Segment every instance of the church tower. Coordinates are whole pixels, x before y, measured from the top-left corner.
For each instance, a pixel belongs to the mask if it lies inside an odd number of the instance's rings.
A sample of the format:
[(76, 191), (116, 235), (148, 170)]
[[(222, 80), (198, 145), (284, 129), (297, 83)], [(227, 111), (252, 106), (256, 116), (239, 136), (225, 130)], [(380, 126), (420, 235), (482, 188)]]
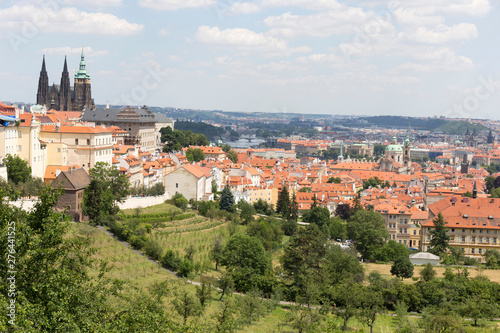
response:
[(74, 95), (73, 110), (81, 111), (85, 108), (95, 109), (95, 105), (93, 100), (91, 96), (91, 91), (90, 76), (86, 70), (86, 66), (84, 58), (83, 48), (82, 47), (81, 59), (78, 72), (75, 74), (74, 91)]
[(411, 168), (411, 164), (410, 145), (410, 140), (408, 136), (407, 137), (404, 142), (403, 152), (404, 150), (403, 159), (404, 164), (407, 168), (407, 174), (410, 174)]
[(69, 74), (67, 66), (67, 61), (65, 55), (64, 65), (63, 69), (60, 83), (59, 100), (59, 110), (67, 111), (71, 111), (72, 109), (71, 96), (71, 90)]
[(42, 105), (49, 107), (49, 103), (48, 99), (49, 95), (49, 84), (48, 75), (46, 69), (45, 61), (45, 57), (43, 55), (42, 67), (40, 73), (40, 74), (37, 93), (37, 104)]

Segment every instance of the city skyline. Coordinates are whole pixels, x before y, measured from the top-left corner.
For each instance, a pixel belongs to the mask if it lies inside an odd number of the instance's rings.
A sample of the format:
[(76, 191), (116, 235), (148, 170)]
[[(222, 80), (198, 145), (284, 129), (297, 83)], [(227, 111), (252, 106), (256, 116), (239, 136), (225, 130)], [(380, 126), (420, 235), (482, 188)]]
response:
[(461, 1), (420, 1), (419, 5), (382, 1), (341, 1), (266, 0), (247, 2), (203, 0), (147, 0), (129, 1), (115, 0), (95, 1), (52, 0), (29, 2), (0, 1), (0, 42), (4, 51), (0, 56), (1, 66), (0, 100), (35, 102), (38, 79), (44, 54), (50, 83), (58, 84), (66, 54), (70, 78), (76, 72), (83, 47), (92, 84), (92, 93), (96, 104), (150, 105), (154, 106), (253, 112), (291, 112), (295, 113), (435, 116), (499, 119), (500, 75), (495, 61), (499, 56), (498, 39), (493, 34), (500, 26), (498, 3), (489, 0)]

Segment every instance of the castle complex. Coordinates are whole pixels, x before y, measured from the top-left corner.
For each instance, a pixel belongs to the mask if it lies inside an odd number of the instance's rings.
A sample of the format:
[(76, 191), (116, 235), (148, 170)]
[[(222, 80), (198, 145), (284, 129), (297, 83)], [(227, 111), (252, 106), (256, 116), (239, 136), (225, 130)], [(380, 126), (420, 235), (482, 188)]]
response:
[(94, 109), (95, 105), (91, 95), (91, 89), (90, 76), (87, 72), (83, 51), (82, 49), (81, 59), (79, 69), (75, 75), (74, 80), (74, 86), (71, 88), (66, 58), (65, 59), (61, 78), (60, 85), (53, 84), (49, 87), (49, 81), (45, 63), (45, 57), (43, 57), (42, 67), (40, 73), (37, 95), (37, 104), (43, 105), (48, 109), (67, 111), (81, 111), (85, 108)]

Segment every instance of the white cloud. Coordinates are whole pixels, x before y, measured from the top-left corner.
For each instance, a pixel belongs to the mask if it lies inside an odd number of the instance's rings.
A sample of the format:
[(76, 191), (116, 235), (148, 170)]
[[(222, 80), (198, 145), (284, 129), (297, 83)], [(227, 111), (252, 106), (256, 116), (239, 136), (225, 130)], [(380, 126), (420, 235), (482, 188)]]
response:
[(310, 15), (296, 15), (289, 12), (283, 14), (279, 16), (271, 16), (264, 19), (264, 23), (270, 28), (273, 35), (291, 38), (301, 36), (326, 37), (333, 35), (348, 34), (353, 34), (358, 31), (362, 31), (374, 28), (381, 33), (385, 31), (393, 30), (392, 24), (388, 20), (379, 19), (360, 8), (349, 7), (341, 10), (321, 12)]
[(310, 48), (306, 47), (290, 48), (287, 42), (281, 39), (276, 38), (263, 33), (257, 33), (248, 29), (238, 28), (221, 30), (217, 27), (200, 26), (197, 31), (195, 38), (198, 42), (206, 44), (229, 46), (233, 46), (246, 51), (261, 52), (265, 52), (269, 55), (285, 55), (297, 52), (309, 52)]
[(477, 29), (474, 24), (466, 23), (459, 23), (461, 24), (454, 25), (450, 27), (445, 25), (439, 25), (430, 29), (423, 27), (419, 27), (418, 29), (404, 33), (404, 35), (408, 40), (420, 43), (437, 44), (443, 44), (452, 42), (468, 40), (477, 37)]
[(54, 9), (50, 7), (42, 7), (31, 5), (20, 6), (14, 5), (12, 7), (0, 10), (0, 28), (4, 28), (10, 32), (19, 32), (25, 30), (33, 31), (74, 33), (85, 34), (110, 35), (134, 35), (139, 33), (144, 29), (144, 25), (132, 23), (108, 13), (93, 13), (81, 11), (75, 8), (70, 8)]
[(185, 8), (189, 8), (206, 7), (211, 6), (215, 4), (215, 0), (139, 0), (139, 5), (145, 7), (157, 10), (176, 10)]
[(285, 7), (294, 6), (312, 10), (337, 10), (343, 7), (338, 1), (334, 0), (262, 0), (262, 6), (267, 7)]
[(64, 3), (70, 5), (86, 6), (99, 7), (106, 7), (121, 6), (123, 1), (124, 0), (65, 0)]
[[(82, 48), (76, 47), (75, 48), (69, 47), (55, 47), (53, 48), (45, 48), (40, 50), (39, 53), (43, 54), (52, 55), (72, 55), (81, 54), (82, 50)], [(90, 47), (84, 47), (83, 50), (85, 55), (88, 55), (93, 57), (107, 55), (109, 52), (106, 50), (94, 50)]]
[(236, 2), (232, 4), (228, 10), (222, 11), (226, 15), (230, 15), (249, 14), (256, 13), (260, 11), (262, 7), (255, 3), (245, 2)]
[(170, 31), (169, 31), (165, 29), (162, 29), (157, 33), (161, 36), (165, 36), (170, 35)]

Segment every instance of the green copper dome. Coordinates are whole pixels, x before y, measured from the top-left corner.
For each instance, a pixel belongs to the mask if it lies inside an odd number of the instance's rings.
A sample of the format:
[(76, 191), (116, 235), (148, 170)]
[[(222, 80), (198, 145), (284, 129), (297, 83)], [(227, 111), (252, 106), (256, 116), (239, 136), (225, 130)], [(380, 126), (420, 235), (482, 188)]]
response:
[(394, 144), (390, 144), (392, 145), (388, 145), (385, 150), (388, 151), (401, 151), (402, 153), (403, 149), (401, 146), (402, 145)]
[(78, 72), (75, 75), (75, 79), (90, 79), (90, 75), (88, 74), (86, 70), (86, 66), (84, 58), (83, 48), (82, 47), (81, 59)]

